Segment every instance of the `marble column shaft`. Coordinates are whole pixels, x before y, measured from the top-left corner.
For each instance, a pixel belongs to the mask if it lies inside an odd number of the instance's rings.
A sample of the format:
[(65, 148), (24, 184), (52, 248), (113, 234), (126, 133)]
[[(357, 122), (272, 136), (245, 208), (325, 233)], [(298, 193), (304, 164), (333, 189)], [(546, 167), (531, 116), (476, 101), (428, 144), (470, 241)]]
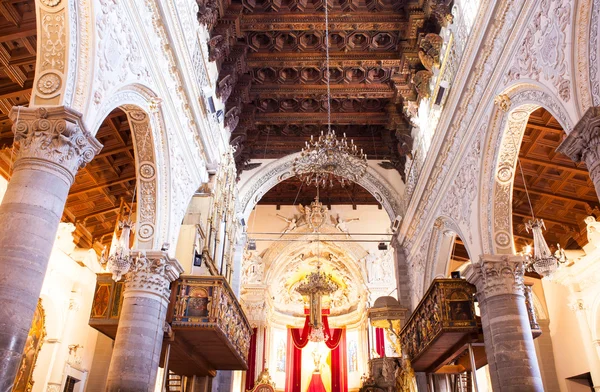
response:
[(587, 167), (591, 179), (594, 184), (598, 198), (600, 199), (600, 107), (590, 107), (566, 138), (556, 150), (568, 156), (576, 163), (584, 161)]
[(149, 392), (154, 391), (161, 350), (170, 291), (169, 287), (171, 282), (176, 279), (183, 270), (178, 261), (169, 257), (165, 251), (146, 251), (145, 255), (135, 259), (125, 278), (124, 298), (107, 379), (106, 391), (137, 392)]
[(486, 352), (494, 391), (517, 391), (521, 392), (530, 391), (543, 392), (542, 379), (537, 361), (530, 323), (524, 295), (524, 284), (523, 280), (524, 272), (523, 257), (502, 255), (494, 256), (484, 255), (467, 274), (467, 279), (477, 287), (477, 297), (480, 309)]
[(57, 231), (69, 191), (77, 170), (93, 159), (103, 146), (84, 129), (80, 114), (65, 107), (37, 108), (14, 107), (10, 114), (15, 135), (16, 154), (11, 176), (0, 210), (0, 390), (11, 390), (17, 372), (41, 289)]

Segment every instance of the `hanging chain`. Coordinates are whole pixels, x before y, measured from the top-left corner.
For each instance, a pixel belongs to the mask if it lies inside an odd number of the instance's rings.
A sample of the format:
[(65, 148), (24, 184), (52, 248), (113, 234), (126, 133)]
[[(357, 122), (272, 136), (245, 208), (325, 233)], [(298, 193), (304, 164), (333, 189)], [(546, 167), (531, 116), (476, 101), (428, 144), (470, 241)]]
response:
[(326, 74), (327, 96), (327, 107), (328, 129), (328, 133), (331, 133), (331, 100), (330, 77), (330, 65), (329, 42), (329, 38), (328, 15), (328, 0), (324, 0), (325, 2), (325, 28), (326, 64)]

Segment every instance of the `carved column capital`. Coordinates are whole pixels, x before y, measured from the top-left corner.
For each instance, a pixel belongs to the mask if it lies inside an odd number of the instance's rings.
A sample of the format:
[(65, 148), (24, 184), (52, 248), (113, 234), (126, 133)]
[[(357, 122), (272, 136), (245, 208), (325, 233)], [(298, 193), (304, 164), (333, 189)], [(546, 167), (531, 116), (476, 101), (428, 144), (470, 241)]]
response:
[(508, 294), (524, 295), (524, 276), (525, 268), (524, 263), (525, 259), (523, 256), (503, 255), (481, 255), (478, 263), (473, 263), (473, 268), (468, 271), (466, 276), (468, 281), (477, 287), (478, 295), (480, 301), (497, 295)]
[(13, 107), (10, 113), (10, 117), (13, 122), (12, 129), (15, 135), (14, 141), (19, 147), (15, 163), (15, 169), (20, 165), (35, 162), (44, 166), (50, 163), (54, 164), (63, 169), (64, 176), (70, 185), (73, 181), (77, 171), (91, 161), (97, 153), (101, 150), (102, 146), (85, 128), (80, 113), (66, 107)]
[(590, 165), (598, 161), (600, 150), (600, 107), (590, 107), (583, 116), (570, 133), (556, 150), (568, 156), (577, 163), (581, 161), (585, 161), (591, 171)]
[(168, 301), (169, 297), (169, 284), (180, 276), (183, 271), (182, 267), (176, 258), (172, 258), (164, 251), (147, 251), (134, 258), (128, 273), (126, 275), (124, 297), (135, 295), (136, 296), (161, 296)]

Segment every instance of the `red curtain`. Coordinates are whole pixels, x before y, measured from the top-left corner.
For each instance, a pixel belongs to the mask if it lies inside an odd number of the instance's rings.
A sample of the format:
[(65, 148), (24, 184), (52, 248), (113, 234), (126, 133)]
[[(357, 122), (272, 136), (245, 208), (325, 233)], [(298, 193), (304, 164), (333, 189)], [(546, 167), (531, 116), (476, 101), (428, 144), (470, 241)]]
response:
[(376, 328), (375, 331), (375, 347), (377, 354), (381, 357), (385, 357), (385, 347), (384, 336), (384, 332), (383, 328)]
[(250, 339), (250, 343), (248, 355), (248, 369), (246, 372), (246, 384), (245, 382), (246, 390), (251, 390), (254, 386), (256, 378), (255, 370), (256, 368), (256, 346), (257, 332), (257, 328), (254, 328)]
[[(332, 330), (329, 327), (327, 315), (323, 315), (322, 320), (324, 331), (326, 335), (325, 345), (331, 350), (332, 392), (348, 392), (347, 369), (346, 338), (346, 330), (338, 328)], [(309, 316), (307, 316), (302, 330), (295, 328), (288, 328), (288, 336), (286, 362), (286, 381), (285, 392), (301, 392), (301, 372), (302, 350), (308, 343), (308, 338), (311, 328), (309, 322)], [(308, 392), (321, 392), (316, 390), (310, 390), (319, 388), (320, 375), (318, 380), (311, 380)]]
[[(290, 329), (293, 342), (296, 348), (301, 349), (305, 347), (308, 343), (308, 337), (312, 328), (310, 327), (309, 316), (306, 316), (305, 322), (302, 330), (295, 328)], [(342, 329), (338, 329), (330, 330), (327, 315), (322, 315), (322, 321), (326, 338), (325, 343), (329, 349), (334, 350), (339, 344), (342, 333)]]
[(302, 349), (297, 347), (295, 343), (292, 334), (293, 329), (289, 328), (288, 331), (287, 347), (286, 360), (286, 379), (285, 392), (301, 392), (301, 373), (302, 353)]
[(340, 336), (338, 340), (338, 343), (335, 348), (331, 351), (332, 387), (332, 392), (348, 392), (347, 367), (346, 338), (346, 329), (338, 329), (335, 331), (340, 331)]

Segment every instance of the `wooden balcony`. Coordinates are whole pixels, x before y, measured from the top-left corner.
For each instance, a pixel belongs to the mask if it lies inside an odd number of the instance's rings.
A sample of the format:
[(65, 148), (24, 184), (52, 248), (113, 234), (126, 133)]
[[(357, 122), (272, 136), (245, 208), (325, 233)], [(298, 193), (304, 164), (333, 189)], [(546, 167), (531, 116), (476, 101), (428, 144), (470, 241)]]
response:
[[(172, 283), (171, 298), (167, 314), (167, 320), (173, 333), (165, 334), (160, 366), (164, 366), (165, 354), (169, 350), (169, 370), (180, 375), (193, 376), (215, 375), (217, 370), (246, 370), (251, 328), (249, 323), (239, 303), (225, 278), (221, 276), (183, 276)], [(97, 282), (89, 325), (113, 339), (115, 338), (123, 299), (124, 282), (114, 282), (109, 273), (97, 275)]]
[(415, 371), (434, 372), (463, 354), (469, 343), (474, 343), (477, 349), (476, 356), (477, 367), (484, 365), (486, 361), (482, 345), (483, 340), (480, 322), (475, 314), (474, 299), (476, 288), (465, 280), (459, 279), (436, 279), (406, 323), (400, 334), (401, 342), (404, 352), (409, 358)]
[(169, 369), (179, 375), (209, 374), (215, 370), (246, 370), (251, 330), (250, 325), (240, 305), (225, 278), (221, 276), (184, 276), (175, 282), (172, 288), (172, 297), (167, 319), (173, 331), (175, 343), (171, 347)]

